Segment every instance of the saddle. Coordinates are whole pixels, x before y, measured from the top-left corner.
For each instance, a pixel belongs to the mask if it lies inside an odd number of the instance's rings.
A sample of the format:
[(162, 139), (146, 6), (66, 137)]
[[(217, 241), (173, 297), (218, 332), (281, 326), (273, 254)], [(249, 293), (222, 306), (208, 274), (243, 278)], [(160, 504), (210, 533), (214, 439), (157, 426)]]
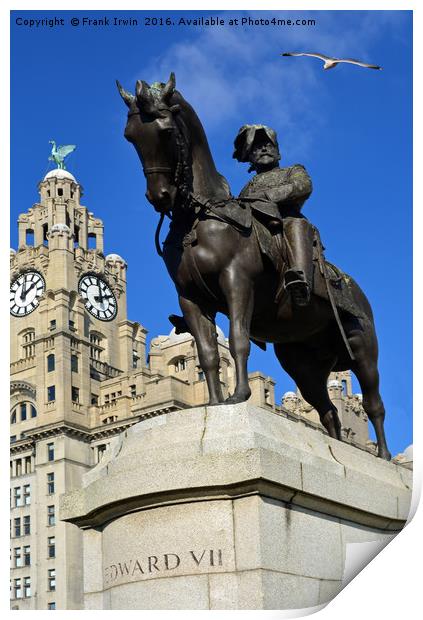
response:
[[(268, 259), (282, 280), (284, 267), (287, 263), (284, 259), (284, 243), (282, 235), (272, 234), (268, 227), (263, 221), (263, 215), (268, 219), (280, 219), (280, 215), (276, 205), (272, 211), (272, 203), (257, 204), (242, 200), (233, 199), (217, 203), (209, 203), (207, 206), (209, 214), (231, 225), (239, 231), (245, 234), (253, 232), (256, 236), (261, 253)], [(351, 287), (353, 278), (325, 259), (323, 252), (323, 248), (318, 231), (315, 229), (313, 248), (313, 274), (312, 293), (328, 301), (331, 294), (338, 310), (342, 312), (346, 312), (358, 318), (363, 316), (362, 311), (356, 304)], [(330, 293), (327, 291), (330, 286)]]

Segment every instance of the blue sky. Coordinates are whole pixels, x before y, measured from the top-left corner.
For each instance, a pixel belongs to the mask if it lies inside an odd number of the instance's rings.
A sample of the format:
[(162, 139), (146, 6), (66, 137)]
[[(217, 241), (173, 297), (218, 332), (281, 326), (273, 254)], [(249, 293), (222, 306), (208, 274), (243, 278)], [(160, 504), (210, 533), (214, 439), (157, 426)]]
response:
[[(313, 180), (314, 192), (302, 211), (320, 230), (327, 258), (355, 277), (373, 305), (380, 347), (381, 389), (387, 412), (386, 426), (389, 446), (394, 454), (412, 442), (412, 18), (410, 11), (375, 11), (187, 12), (147, 13), (176, 20), (181, 16), (220, 16), (226, 20), (242, 16), (316, 19), (316, 26), (210, 27), (169, 26), (145, 27), (143, 11), (106, 12), (107, 17), (137, 17), (139, 27), (72, 27), (70, 17), (100, 18), (104, 12), (12, 11), (11, 60), (11, 247), (17, 247), (16, 217), (37, 201), (37, 184), (48, 170), (49, 140), (78, 145), (68, 160), (68, 167), (84, 188), (83, 203), (105, 222), (105, 253), (117, 252), (128, 261), (128, 317), (145, 325), (151, 337), (170, 332), (167, 315), (178, 310), (176, 294), (160, 258), (155, 254), (153, 238), (158, 217), (144, 197), (145, 182), (133, 147), (123, 137), (127, 111), (115, 88), (116, 77), (131, 91), (137, 79), (165, 81), (172, 70), (176, 72), (177, 88), (194, 107), (203, 122), (219, 171), (226, 176), (235, 195), (248, 180), (247, 165), (232, 160), (233, 140), (241, 124), (257, 122), (267, 124), (277, 130), (284, 164), (304, 163)], [(301, 50), (358, 58), (383, 66), (383, 71), (372, 71), (346, 65), (324, 72), (318, 59), (282, 58), (280, 52)], [(277, 399), (293, 385), (277, 363), (271, 350), (265, 354), (253, 346), (249, 369), (259, 369), (277, 379)], [(64, 17), (65, 27), (27, 28), (14, 24), (17, 16), (27, 18)], [(226, 320), (219, 322), (226, 331)]]

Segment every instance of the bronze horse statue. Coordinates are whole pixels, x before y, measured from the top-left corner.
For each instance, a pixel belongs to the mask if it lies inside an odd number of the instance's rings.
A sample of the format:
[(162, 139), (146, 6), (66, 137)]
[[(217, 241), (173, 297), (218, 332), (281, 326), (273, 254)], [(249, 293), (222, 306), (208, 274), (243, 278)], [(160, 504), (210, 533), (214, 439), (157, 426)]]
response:
[[(378, 456), (387, 460), (391, 459), (384, 433), (384, 406), (379, 392), (378, 345), (370, 304), (358, 285), (350, 278), (350, 289), (360, 316), (344, 313), (340, 315), (347, 345), (335, 320), (333, 309), (327, 300), (313, 293), (308, 306), (293, 308), (288, 296), (277, 298), (278, 278), (273, 267), (263, 254), (253, 230), (248, 233), (215, 216), (210, 210), (210, 205), (223, 204), (232, 199), (227, 181), (216, 169), (202, 124), (194, 110), (175, 88), (175, 77), (173, 73), (166, 84), (137, 81), (135, 96), (128, 92), (118, 83), (119, 91), (129, 110), (124, 137), (134, 145), (141, 161), (147, 182), (146, 198), (163, 217), (166, 213), (171, 219), (170, 229), (163, 246), (163, 259), (177, 289), (180, 305), (187, 328), (195, 338), (201, 366), (205, 374), (209, 393), (209, 405), (232, 404), (246, 401), (250, 395), (247, 366), (251, 339), (259, 343), (273, 343), (275, 353), (282, 367), (294, 380), (305, 400), (316, 409), (330, 437), (341, 439), (341, 426), (336, 409), (328, 395), (327, 382), (330, 372), (351, 369), (357, 377), (363, 393), (363, 407), (374, 427), (377, 439)], [(236, 387), (234, 393), (224, 401), (219, 378), (219, 361), (215, 321), (217, 311), (227, 315), (230, 322), (229, 345), (236, 369)]]

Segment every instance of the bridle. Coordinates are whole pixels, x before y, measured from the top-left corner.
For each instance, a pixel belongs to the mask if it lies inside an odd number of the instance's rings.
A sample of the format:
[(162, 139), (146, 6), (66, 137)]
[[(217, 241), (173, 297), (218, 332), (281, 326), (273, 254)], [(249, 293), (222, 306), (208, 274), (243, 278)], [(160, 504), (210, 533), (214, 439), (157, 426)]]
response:
[[(189, 209), (192, 205), (193, 201), (197, 202), (194, 198), (191, 191), (192, 185), (192, 169), (189, 160), (189, 143), (180, 125), (177, 121), (172, 111), (169, 107), (164, 107), (159, 111), (168, 111), (172, 116), (173, 124), (175, 131), (175, 138), (177, 154), (177, 160), (175, 168), (168, 166), (159, 166), (143, 167), (143, 172), (145, 176), (161, 173), (166, 173), (173, 174), (173, 183), (177, 189), (178, 205), (180, 209), (185, 210)], [(162, 211), (155, 235), (155, 243), (158, 254), (162, 257), (163, 253), (160, 244), (160, 231), (166, 214), (171, 219), (173, 219), (173, 213)], [(137, 115), (141, 115), (141, 110), (128, 113), (128, 118)]]

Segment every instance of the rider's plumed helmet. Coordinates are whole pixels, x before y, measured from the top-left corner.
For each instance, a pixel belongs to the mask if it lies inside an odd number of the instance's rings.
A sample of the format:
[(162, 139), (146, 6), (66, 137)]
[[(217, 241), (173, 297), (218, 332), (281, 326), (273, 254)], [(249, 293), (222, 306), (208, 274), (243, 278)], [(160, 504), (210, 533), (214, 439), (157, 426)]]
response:
[(272, 143), (279, 149), (276, 133), (274, 130), (267, 126), (258, 124), (252, 125), (243, 125), (240, 129), (235, 139), (234, 144), (235, 149), (232, 157), (236, 159), (240, 162), (248, 162), (251, 149), (257, 133), (262, 131)]

